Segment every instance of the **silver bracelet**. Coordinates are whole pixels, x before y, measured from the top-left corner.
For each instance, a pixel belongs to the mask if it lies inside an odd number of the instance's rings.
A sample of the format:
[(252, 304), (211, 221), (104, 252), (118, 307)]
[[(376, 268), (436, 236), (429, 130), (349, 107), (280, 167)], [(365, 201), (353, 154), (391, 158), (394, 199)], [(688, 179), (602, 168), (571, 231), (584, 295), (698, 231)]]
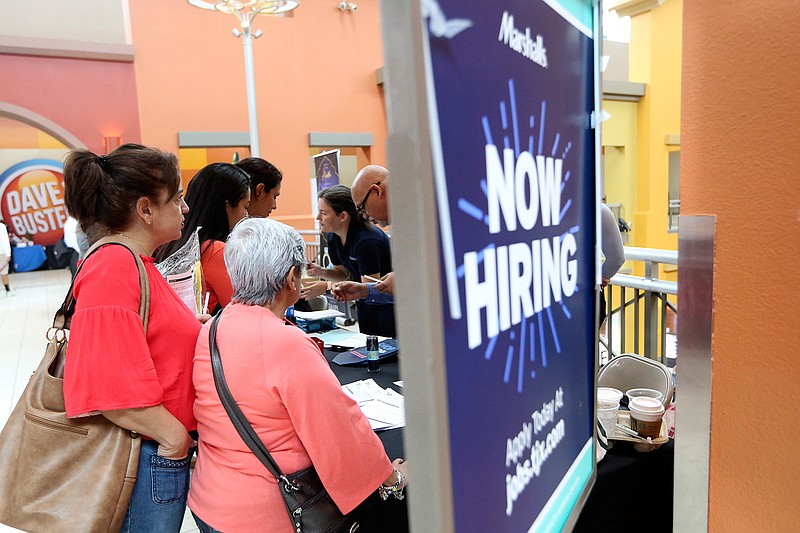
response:
[(404, 499), (405, 477), (398, 469), (394, 469), (397, 479), (395, 483), (389, 486), (381, 484), (378, 489), (378, 493), (382, 500), (387, 500), (390, 494), (398, 500), (402, 500)]

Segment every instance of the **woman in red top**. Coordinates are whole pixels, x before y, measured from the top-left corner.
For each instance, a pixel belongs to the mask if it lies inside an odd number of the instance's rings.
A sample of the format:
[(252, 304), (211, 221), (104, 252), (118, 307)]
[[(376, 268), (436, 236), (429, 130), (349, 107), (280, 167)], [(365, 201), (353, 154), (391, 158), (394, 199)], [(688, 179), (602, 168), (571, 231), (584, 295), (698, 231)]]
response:
[[(64, 165), (65, 205), (100, 248), (83, 263), (74, 283), (76, 306), (72, 321), (64, 377), (64, 393), (67, 415), (73, 417), (101, 414), (119, 426), (143, 434), (137, 479), (122, 531), (141, 532), (180, 532), (188, 489), (190, 456), (196, 443), (189, 433), (197, 428), (193, 412), (192, 358), (200, 323), (156, 270), (152, 256), (155, 248), (179, 237), (187, 205), (183, 202), (176, 156), (135, 144), (125, 144), (106, 156), (98, 156), (84, 149), (70, 153)], [(124, 243), (142, 258), (150, 287), (149, 323), (146, 335), (139, 315), (140, 289), (138, 268), (130, 252), (120, 245), (102, 245), (110, 240)]]
[(182, 247), (199, 227), (200, 257), (205, 289), (209, 295), (208, 311), (212, 314), (229, 303), (233, 292), (223, 257), (226, 240), (231, 229), (243, 218), (247, 217), (251, 196), (249, 176), (245, 171), (234, 165), (226, 163), (212, 163), (199, 171), (187, 185), (186, 202), (190, 209), (180, 238), (159, 250), (156, 259), (161, 261)]

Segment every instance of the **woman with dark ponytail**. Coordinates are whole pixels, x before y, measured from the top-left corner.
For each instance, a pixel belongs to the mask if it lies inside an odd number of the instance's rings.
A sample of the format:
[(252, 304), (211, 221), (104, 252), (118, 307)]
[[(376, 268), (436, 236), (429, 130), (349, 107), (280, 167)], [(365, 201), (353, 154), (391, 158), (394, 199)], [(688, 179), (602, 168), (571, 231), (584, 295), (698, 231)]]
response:
[[(189, 484), (189, 466), (195, 443), (190, 433), (197, 429), (193, 408), (192, 360), (200, 323), (154, 267), (153, 250), (180, 237), (183, 220), (188, 208), (183, 200), (177, 161), (173, 154), (135, 144), (125, 144), (107, 155), (98, 156), (86, 150), (73, 151), (66, 158), (64, 173), (66, 207), (90, 237), (96, 251), (84, 260), (74, 282), (75, 312), (72, 318), (64, 378), (64, 394), (67, 416), (77, 417), (101, 414), (119, 426), (143, 435), (138, 474), (122, 531), (180, 532)], [(142, 259), (150, 287), (150, 308), (146, 335), (139, 315), (140, 291), (138, 267), (129, 250), (112, 243), (122, 243)]]
[(212, 163), (203, 168), (192, 178), (187, 187), (186, 200), (190, 210), (185, 222), (180, 238), (157, 251), (156, 259), (160, 262), (182, 247), (199, 227), (200, 257), (204, 286), (209, 295), (208, 310), (213, 314), (230, 303), (233, 291), (224, 261), (224, 253), (225, 243), (232, 228), (242, 219), (248, 216), (248, 209), (251, 197), (250, 179), (247, 173), (236, 165), (225, 163)]

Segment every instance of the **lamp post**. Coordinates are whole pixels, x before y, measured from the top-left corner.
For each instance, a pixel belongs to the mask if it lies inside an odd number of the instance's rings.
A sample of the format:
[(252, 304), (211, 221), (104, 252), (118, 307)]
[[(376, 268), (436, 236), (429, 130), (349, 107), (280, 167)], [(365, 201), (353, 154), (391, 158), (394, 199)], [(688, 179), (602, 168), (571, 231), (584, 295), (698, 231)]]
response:
[(252, 22), (258, 14), (271, 15), (280, 15), (293, 10), (299, 5), (299, 1), (293, 0), (223, 0), (215, 2), (209, 2), (201, 0), (187, 0), (190, 5), (203, 9), (235, 15), (240, 25), (241, 31), (234, 28), (233, 33), (237, 38), (242, 36), (244, 51), (249, 124), (250, 146), (251, 157), (260, 157), (257, 113), (256, 108), (253, 55), (252, 41), (263, 34), (260, 30), (252, 32)]

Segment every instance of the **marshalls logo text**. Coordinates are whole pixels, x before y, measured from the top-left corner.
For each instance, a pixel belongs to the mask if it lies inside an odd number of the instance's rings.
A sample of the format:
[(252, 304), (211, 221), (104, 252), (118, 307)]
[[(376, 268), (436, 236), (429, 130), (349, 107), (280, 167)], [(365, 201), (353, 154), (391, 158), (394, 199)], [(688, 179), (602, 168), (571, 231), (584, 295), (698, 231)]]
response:
[(502, 17), (498, 39), (515, 51), (535, 63), (545, 68), (548, 66), (546, 52), (541, 35), (536, 35), (535, 40), (531, 38), (531, 32), (530, 27), (526, 27), (524, 33), (514, 27), (514, 16), (505, 10)]

